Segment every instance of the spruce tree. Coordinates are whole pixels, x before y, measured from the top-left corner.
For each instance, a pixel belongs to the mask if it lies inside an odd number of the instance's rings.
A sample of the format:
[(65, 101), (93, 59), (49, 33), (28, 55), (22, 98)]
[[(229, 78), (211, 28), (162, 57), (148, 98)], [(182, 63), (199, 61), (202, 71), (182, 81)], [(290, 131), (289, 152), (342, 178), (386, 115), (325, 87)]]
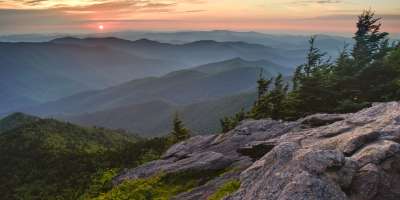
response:
[(309, 41), (310, 46), (307, 55), (307, 59), (306, 63), (297, 67), (293, 80), (294, 89), (292, 93), (296, 93), (296, 95), (291, 95), (290, 94), (291, 98), (295, 96), (299, 99), (296, 101), (291, 101), (298, 103), (297, 107), (297, 111), (291, 113), (304, 113), (301, 115), (305, 115), (316, 112), (328, 112), (330, 107), (334, 104), (334, 98), (332, 98), (332, 93), (330, 89), (330, 85), (332, 65), (329, 59), (325, 59), (326, 53), (323, 52), (315, 46), (316, 36), (312, 36)]
[(258, 96), (257, 100), (259, 101), (263, 95), (265, 95), (268, 91), (269, 86), (272, 80), (269, 80), (265, 79), (263, 72), (263, 69), (261, 69), (258, 80), (257, 81), (257, 88)]
[(283, 117), (282, 115), (282, 111), (284, 110), (283, 106), (283, 102), (285, 98), (287, 93), (288, 88), (287, 84), (286, 87), (283, 82), (283, 78), (282, 74), (280, 74), (275, 78), (274, 83), (274, 87), (270, 94), (269, 93), (270, 107), (271, 105), (270, 110), (271, 111), (270, 116), (273, 119), (279, 119)]
[(220, 119), (220, 123), (222, 131), (222, 133), (225, 133), (231, 130), (232, 130), (233, 121), (231, 117), (225, 117), (222, 119)]
[(360, 68), (365, 67), (369, 63), (375, 59), (379, 59), (384, 56), (388, 46), (387, 32), (380, 32), (381, 24), (380, 22), (381, 18), (376, 18), (375, 13), (371, 10), (365, 10), (358, 18), (357, 26), (357, 30), (354, 37), (355, 43), (353, 50), (352, 55), (356, 63), (356, 66)]
[(391, 70), (385, 66), (385, 57), (392, 48), (389, 46), (388, 37), (387, 39), (388, 33), (380, 31), (381, 25), (381, 18), (376, 18), (374, 12), (370, 10), (366, 10), (359, 16), (357, 24), (357, 31), (354, 37), (356, 43), (355, 43), (352, 55), (354, 59), (353, 70), (352, 76), (354, 76), (354, 81), (347, 84), (354, 92), (350, 95), (346, 94), (351, 101), (361, 105), (355, 107), (355, 109), (345, 111), (354, 111), (375, 101), (385, 101), (387, 97), (386, 93), (390, 93), (390, 89), (387, 87), (393, 79), (394, 75)]
[(221, 128), (222, 128), (222, 132), (225, 133), (233, 129), (242, 121), (247, 118), (247, 115), (243, 108), (240, 111), (233, 116), (231, 117), (224, 117), (224, 118), (220, 120)]
[(182, 121), (179, 117), (179, 113), (175, 113), (173, 121), (173, 129), (170, 134), (171, 142), (173, 143), (177, 143), (187, 139), (190, 138), (190, 133), (188, 129), (184, 127), (184, 125)]

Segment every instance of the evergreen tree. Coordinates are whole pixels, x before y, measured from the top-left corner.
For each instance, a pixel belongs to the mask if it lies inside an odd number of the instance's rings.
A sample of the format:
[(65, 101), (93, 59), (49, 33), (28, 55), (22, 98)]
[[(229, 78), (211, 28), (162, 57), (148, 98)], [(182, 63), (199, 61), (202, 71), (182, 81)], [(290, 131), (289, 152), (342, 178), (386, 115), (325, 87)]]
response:
[(306, 57), (307, 59), (306, 63), (299, 66), (296, 69), (293, 80), (293, 89), (297, 89), (303, 84), (306, 79), (311, 77), (320, 71), (328, 69), (331, 65), (329, 60), (323, 60), (326, 55), (326, 53), (325, 52), (321, 52), (321, 50), (315, 46), (316, 36), (312, 36), (309, 41), (310, 46)]
[(187, 139), (190, 138), (190, 133), (188, 129), (184, 127), (184, 125), (180, 118), (179, 117), (178, 113), (176, 113), (173, 120), (173, 129), (170, 134), (171, 143), (177, 143)]
[(284, 85), (283, 81), (283, 77), (281, 73), (275, 78), (274, 83), (274, 87), (270, 94), (267, 96), (269, 96), (270, 106), (270, 117), (273, 119), (279, 119), (283, 118), (282, 113), (284, 109), (283, 104), (283, 102), (286, 97), (288, 90), (288, 85)]
[[(293, 86), (291, 91), (289, 91), (289, 86), (284, 84), (282, 75), (277, 76), (275, 79), (267, 80), (263, 77), (261, 72), (257, 83), (258, 97), (251, 111), (244, 116), (256, 119), (265, 118), (292, 120), (312, 114), (317, 113), (353, 112), (368, 106), (373, 102), (400, 100), (400, 43), (396, 43), (389, 45), (386, 32), (380, 32), (380, 18), (375, 18), (372, 11), (368, 10), (359, 15), (357, 26), (358, 29), (354, 36), (355, 44), (352, 50), (349, 50), (347, 44), (340, 53), (339, 57), (333, 62), (326, 58), (326, 53), (324, 53), (315, 45), (316, 37), (311, 37), (309, 41), (310, 47), (306, 56), (307, 60), (305, 63), (297, 67), (293, 77)], [(234, 117), (221, 119), (221, 125), (228, 131), (238, 124)], [(268, 88), (273, 82), (273, 89)]]
[(296, 96), (298, 99), (297, 103), (300, 103), (297, 106), (298, 111), (295, 113), (302, 113), (302, 115), (306, 115), (315, 112), (327, 112), (330, 110), (326, 108), (330, 105), (334, 104), (334, 98), (332, 98), (333, 94), (331, 88), (330, 82), (331, 78), (332, 65), (329, 59), (325, 59), (326, 53), (321, 52), (321, 50), (315, 46), (316, 37), (312, 36), (309, 41), (310, 46), (309, 50), (307, 54), (307, 59), (306, 63), (297, 67), (293, 80), (294, 87), (293, 92), (297, 94), (290, 97)]
[(293, 91), (297, 91), (299, 87), (301, 75), (303, 74), (301, 74), (302, 70), (302, 67), (298, 66), (300, 67), (297, 67), (294, 73), (292, 80), (292, 87)]
[(284, 99), (285, 99), (289, 89), (288, 85), (283, 83), (283, 77), (280, 73), (275, 79), (269, 81), (268, 85), (273, 82), (274, 84), (274, 88), (270, 91), (267, 90), (267, 92), (263, 94), (255, 104), (251, 111), (251, 117), (256, 118), (254, 119), (269, 118), (278, 119), (282, 117), (284, 108)]
[[(354, 60), (351, 65), (353, 69), (351, 71), (353, 76), (352, 81), (339, 81), (341, 87), (350, 88), (349, 92), (342, 94), (342, 97), (346, 100), (360, 105), (351, 110), (344, 110), (344, 112), (354, 111), (375, 101), (385, 101), (387, 97), (386, 93), (390, 92), (388, 86), (396, 73), (393, 74), (390, 68), (386, 67), (384, 63), (385, 57), (393, 48), (389, 47), (389, 43), (387, 38), (388, 33), (384, 32), (380, 32), (381, 24), (380, 22), (381, 18), (376, 18), (374, 12), (370, 10), (366, 10), (359, 17), (357, 25), (357, 31), (354, 36), (355, 42), (354, 48), (352, 54)], [(349, 73), (347, 76), (351, 76)]]
[(365, 10), (358, 18), (357, 26), (357, 30), (354, 37), (355, 43), (353, 50), (352, 55), (355, 61), (356, 67), (362, 68), (375, 59), (379, 59), (383, 57), (388, 49), (388, 38), (387, 40), (388, 32), (380, 32), (381, 24), (380, 22), (381, 18), (376, 18), (374, 12), (370, 10)]
[(270, 78), (270, 80), (266, 80), (263, 74), (263, 69), (261, 69), (258, 80), (257, 81), (257, 86), (258, 84), (257, 88), (258, 96), (257, 100), (259, 101), (263, 95), (265, 95), (268, 91), (269, 86), (272, 81)]
[(222, 133), (225, 133), (233, 129), (233, 125), (234, 123), (231, 117), (225, 117), (222, 119), (220, 119), (220, 123), (222, 131)]
[(241, 110), (232, 117), (224, 117), (224, 118), (220, 120), (221, 128), (222, 128), (222, 132), (225, 133), (233, 129), (243, 120), (247, 118), (246, 112), (245, 112), (243, 108)]
[(391, 50), (388, 55), (383, 61), (373, 65), (375, 70), (369, 74), (375, 74), (375, 78), (373, 82), (375, 87), (370, 87), (369, 94), (371, 101), (383, 101), (400, 100), (400, 47), (398, 46)]
[(321, 50), (315, 46), (315, 44), (316, 36), (312, 36), (309, 41), (310, 47), (307, 56), (307, 62), (304, 66), (303, 64), (303, 73), (305, 77), (309, 77), (313, 75), (312, 74), (322, 66), (323, 66), (324, 59), (322, 58), (326, 56), (326, 54), (325, 52), (321, 52)]

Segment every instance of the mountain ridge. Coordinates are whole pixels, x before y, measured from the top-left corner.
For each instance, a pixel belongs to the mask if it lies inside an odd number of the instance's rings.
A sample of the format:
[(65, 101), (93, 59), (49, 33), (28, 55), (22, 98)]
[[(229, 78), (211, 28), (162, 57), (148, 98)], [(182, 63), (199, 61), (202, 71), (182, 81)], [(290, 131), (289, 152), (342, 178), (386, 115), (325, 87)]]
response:
[[(83, 91), (107, 88), (134, 79), (156, 76), (161, 76), (173, 71), (195, 67), (200, 65), (222, 61), (240, 57), (246, 60), (257, 60), (264, 59), (281, 66), (287, 67), (302, 60), (299, 54), (298, 58), (291, 56), (292, 60), (286, 55), (285, 50), (271, 48), (263, 45), (240, 42), (222, 42), (198, 41), (180, 45), (164, 43), (146, 39), (131, 41), (113, 37), (105, 38), (94, 38), (82, 39), (71, 37), (53, 39), (51, 42), (26, 42), (14, 43), (0, 42), (0, 64), (5, 67), (0, 68), (0, 93), (9, 90), (19, 94), (24, 94), (26, 98), (15, 102), (15, 106), (9, 108), (1, 106), (2, 113), (16, 111), (15, 108), (28, 106), (23, 103), (30, 99), (32, 103), (42, 103), (66, 97)], [(15, 95), (9, 99), (18, 99), (19, 97)], [(10, 102), (4, 100), (4, 103)]]
[[(256, 93), (247, 93), (236, 95), (223, 97), (221, 98), (194, 103), (187, 105), (177, 105), (158, 100), (137, 104), (128, 105), (89, 113), (75, 115), (59, 116), (54, 117), (84, 126), (99, 126), (114, 129), (121, 128), (133, 132), (140, 133), (141, 136), (146, 137), (160, 136), (168, 134), (172, 127), (171, 120), (176, 113), (180, 115), (187, 128), (189, 128), (193, 134), (210, 134), (220, 131), (220, 127), (219, 120), (224, 117), (234, 115), (238, 110), (243, 109), (248, 110), (253, 104), (256, 98)], [(226, 107), (227, 103), (231, 106)]]
[[(271, 77), (281, 73), (288, 75), (292, 70), (267, 61), (248, 61), (239, 58), (235, 58), (230, 60), (204, 65), (190, 69), (182, 70), (169, 73), (161, 77), (152, 77), (130, 81), (120, 85), (101, 90), (89, 91), (81, 93), (55, 101), (46, 103), (39, 106), (24, 110), (24, 112), (42, 116), (65, 116), (60, 119), (71, 119), (67, 116), (86, 116), (93, 118), (90, 114), (105, 111), (112, 112), (113, 109), (117, 109), (135, 105), (146, 105), (147, 102), (162, 101), (170, 105), (168, 112), (171, 116), (172, 109), (181, 110), (197, 103), (204, 104), (228, 97), (255, 91), (257, 78), (263, 68), (265, 77)], [(206, 131), (209, 133), (216, 129), (216, 124), (218, 124), (218, 118), (213, 118), (215, 122), (207, 124), (213, 124), (211, 131)], [(243, 107), (247, 108), (248, 103), (241, 106), (235, 104), (236, 109)], [(166, 133), (168, 125), (165, 125), (161, 132)], [(105, 123), (95, 124), (91, 119), (89, 125), (101, 125)], [(145, 112), (141, 115), (147, 116), (152, 114)], [(168, 124), (167, 119), (163, 119), (163, 124)], [(232, 115), (232, 112), (225, 112), (226, 115)], [(73, 122), (79, 123), (77, 117)], [(136, 132), (140, 132), (139, 130), (129, 129)], [(118, 128), (109, 124), (108, 124), (109, 127)], [(198, 126), (195, 131), (201, 130)], [(134, 108), (133, 113), (141, 114), (136, 112)], [(220, 114), (220, 118), (225, 117)], [(153, 135), (156, 132), (151, 131)]]

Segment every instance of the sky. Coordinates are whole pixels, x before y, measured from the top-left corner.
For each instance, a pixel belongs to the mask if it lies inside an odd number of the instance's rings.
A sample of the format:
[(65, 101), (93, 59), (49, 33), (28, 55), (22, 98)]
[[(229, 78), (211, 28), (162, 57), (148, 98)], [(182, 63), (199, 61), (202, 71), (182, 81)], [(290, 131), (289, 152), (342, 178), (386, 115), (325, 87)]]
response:
[(318, 33), (349, 34), (355, 32), (355, 23), (359, 14), (365, 9), (373, 8), (378, 16), (382, 17), (383, 29), (388, 32), (400, 35), (400, 0), (0, 0), (0, 35), (13, 34), (48, 33), (77, 33), (100, 32), (111, 32), (131, 30), (138, 31), (169, 31), (192, 30), (225, 30), (294, 33)]

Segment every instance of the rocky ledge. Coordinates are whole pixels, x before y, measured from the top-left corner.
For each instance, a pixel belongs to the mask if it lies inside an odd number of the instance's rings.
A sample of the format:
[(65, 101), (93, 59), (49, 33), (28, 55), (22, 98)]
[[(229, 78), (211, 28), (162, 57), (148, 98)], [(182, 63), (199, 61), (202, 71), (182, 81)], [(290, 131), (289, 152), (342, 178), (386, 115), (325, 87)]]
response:
[(223, 134), (204, 136), (197, 136), (175, 145), (166, 152), (161, 159), (149, 163), (134, 169), (126, 170), (114, 179), (113, 183), (117, 185), (125, 180), (150, 177), (160, 172), (169, 173), (231, 169), (203, 185), (178, 195), (175, 199), (206, 199), (228, 180), (239, 179), (241, 183), (240, 189), (224, 198), (228, 200), (252, 200), (256, 199), (303, 200), (313, 199), (330, 200), (344, 199), (359, 200), (370, 200), (375, 199), (396, 200), (400, 198), (400, 102), (376, 103), (371, 107), (352, 114), (319, 114), (310, 116), (294, 122), (285, 122), (269, 120), (247, 120), (230, 132)]

